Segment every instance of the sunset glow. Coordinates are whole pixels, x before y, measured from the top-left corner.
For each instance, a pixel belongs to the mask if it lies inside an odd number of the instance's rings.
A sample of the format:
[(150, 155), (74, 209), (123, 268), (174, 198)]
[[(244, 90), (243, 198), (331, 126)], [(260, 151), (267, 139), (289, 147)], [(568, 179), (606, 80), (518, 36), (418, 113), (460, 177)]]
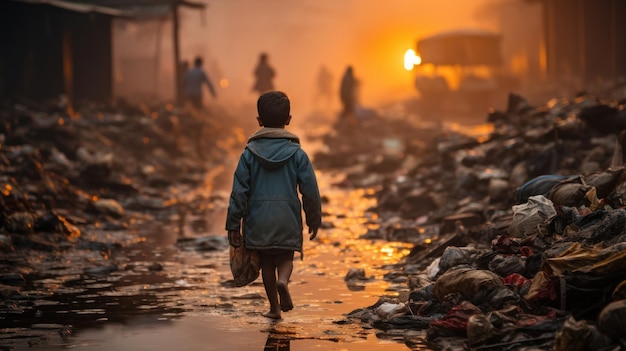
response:
[(417, 65), (421, 64), (421, 57), (417, 55), (413, 49), (408, 49), (405, 54), (404, 57), (404, 68), (409, 71), (413, 70), (414, 66)]

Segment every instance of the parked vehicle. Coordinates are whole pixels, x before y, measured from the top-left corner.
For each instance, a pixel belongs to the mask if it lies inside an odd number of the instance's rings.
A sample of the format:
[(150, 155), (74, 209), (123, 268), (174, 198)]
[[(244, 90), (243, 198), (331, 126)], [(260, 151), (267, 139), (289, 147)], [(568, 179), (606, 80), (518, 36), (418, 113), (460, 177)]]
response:
[(414, 84), (420, 95), (422, 111), (431, 113), (444, 112), (451, 109), (455, 112), (483, 112), (496, 104), (498, 100), (503, 101), (506, 94), (513, 86), (514, 79), (504, 73), (501, 49), (501, 34), (479, 29), (460, 29), (439, 33), (417, 40), (417, 50), (418, 60), (414, 60), (415, 76)]

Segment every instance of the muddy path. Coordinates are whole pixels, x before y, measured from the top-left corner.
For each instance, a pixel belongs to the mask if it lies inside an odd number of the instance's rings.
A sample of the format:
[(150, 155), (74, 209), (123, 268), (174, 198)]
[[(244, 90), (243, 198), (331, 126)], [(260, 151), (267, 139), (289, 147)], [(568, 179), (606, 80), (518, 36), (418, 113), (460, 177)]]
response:
[[(290, 288), (296, 307), (277, 322), (260, 316), (268, 308), (261, 279), (244, 288), (233, 288), (228, 263), (228, 246), (223, 226), (231, 178), (245, 130), (236, 129), (229, 138), (224, 139), (222, 147), (231, 151), (222, 163), (208, 171), (204, 187), (197, 189), (179, 189), (178, 197), (192, 199), (202, 198), (206, 203), (198, 209), (153, 216), (138, 217), (132, 231), (90, 230), (95, 239), (90, 247), (44, 255), (30, 253), (24, 257), (6, 257), (10, 260), (22, 259), (39, 269), (25, 276), (26, 284), (21, 287), (20, 295), (12, 296), (10, 291), (3, 291), (6, 299), (15, 299), (14, 310), (5, 312), (0, 321), (0, 348), (7, 350), (55, 350), (68, 349), (91, 350), (199, 350), (257, 350), (261, 349), (300, 350), (407, 350), (403, 337), (378, 339), (375, 330), (365, 329), (357, 322), (345, 318), (345, 313), (374, 304), (383, 295), (396, 296), (407, 292), (406, 281), (387, 282), (383, 277), (410, 249), (410, 244), (362, 239), (361, 235), (378, 225), (377, 216), (366, 211), (374, 205), (374, 189), (343, 189), (333, 186), (343, 178), (342, 172), (318, 172), (321, 191), (324, 197), (324, 227), (317, 239), (305, 242), (304, 260), (296, 259)], [(362, 269), (365, 274), (361, 279), (345, 281), (346, 274), (352, 269)], [(311, 141), (305, 148), (320, 147)]]

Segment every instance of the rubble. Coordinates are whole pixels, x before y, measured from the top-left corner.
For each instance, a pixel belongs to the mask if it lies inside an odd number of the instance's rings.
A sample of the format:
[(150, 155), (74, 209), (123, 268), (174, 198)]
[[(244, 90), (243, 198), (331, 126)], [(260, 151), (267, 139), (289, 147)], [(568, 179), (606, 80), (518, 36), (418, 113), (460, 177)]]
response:
[[(133, 204), (141, 204), (141, 209), (164, 210), (178, 205), (176, 197), (170, 190), (180, 184), (198, 185), (210, 163), (209, 155), (197, 155), (193, 141), (185, 136), (194, 118), (170, 106), (160, 107), (151, 110), (144, 106), (144, 113), (136, 115), (136, 111), (108, 111), (89, 106), (80, 118), (74, 119), (59, 113), (50, 114), (33, 106), (17, 105), (0, 111), (1, 158), (2, 189), (0, 226), (6, 235), (11, 236), (41, 231), (68, 235), (68, 239), (80, 237), (80, 230), (71, 226), (83, 226), (118, 220), (129, 221), (133, 216)], [(207, 162), (196, 162), (204, 157)]]
[[(71, 117), (61, 110), (49, 110), (44, 103), (30, 102), (0, 108), (0, 257), (0, 294), (6, 298), (0, 301), (0, 314), (5, 326), (30, 327), (32, 315), (37, 316), (32, 300), (40, 293), (60, 296), (81, 292), (76, 286), (86, 283), (88, 288), (99, 290), (97, 284), (90, 286), (89, 282), (143, 267), (129, 264), (121, 249), (142, 241), (137, 233), (156, 221), (175, 233), (182, 213), (202, 217), (206, 215), (208, 199), (193, 190), (204, 185), (208, 169), (219, 162), (222, 152), (217, 148), (201, 148), (190, 135), (202, 137), (199, 127), (211, 125), (211, 132), (218, 132), (219, 126), (211, 123), (209, 115), (205, 120), (170, 105), (162, 105), (133, 107), (129, 105), (107, 106), (89, 103), (75, 110), (81, 115)], [(227, 241), (201, 242), (204, 250), (227, 248)], [(146, 270), (155, 272), (165, 269), (161, 262), (146, 263)], [(184, 241), (184, 232), (178, 227), (179, 240)], [(200, 140), (205, 143), (210, 135)]]
[[(419, 349), (422, 335), (433, 349), (560, 349), (624, 345), (625, 256), (626, 220), (623, 157), (624, 135), (616, 135), (624, 106), (585, 95), (571, 100), (554, 100), (535, 108), (521, 97), (511, 96), (508, 111), (492, 111), (486, 118), (493, 130), (478, 136), (457, 132), (442, 123), (420, 123), (389, 111), (360, 120), (359, 124), (324, 136), (325, 151), (314, 155), (316, 169), (345, 169), (347, 175), (336, 186), (374, 188), (363, 194), (377, 198), (363, 238), (413, 243), (413, 250), (383, 278), (393, 284), (376, 304), (350, 313), (348, 317), (376, 330), (380, 338), (401, 339)], [(32, 302), (44, 295), (83, 294), (84, 299), (110, 288), (108, 277), (125, 284), (119, 277), (129, 272), (169, 272), (172, 262), (152, 257), (129, 261), (115, 254), (133, 238), (132, 231), (156, 220), (170, 223), (166, 229), (182, 233), (185, 222), (206, 233), (205, 203), (225, 198), (201, 198), (192, 189), (202, 186), (208, 168), (219, 163), (220, 150), (200, 147), (190, 139), (198, 124), (183, 113), (167, 106), (120, 111), (102, 108), (84, 109), (79, 119), (32, 106), (20, 105), (0, 111), (0, 190), (0, 249), (3, 259), (0, 265), (0, 312), (18, 326), (31, 326), (33, 318), (49, 315), (51, 310)], [(228, 246), (225, 235), (199, 238), (178, 237), (176, 249), (202, 254), (225, 250)], [(344, 279), (350, 291), (360, 291), (375, 278), (361, 269), (349, 269)], [(159, 281), (176, 288), (189, 287), (188, 281), (158, 275)], [(69, 249), (77, 250), (84, 265), (75, 266), (76, 257), (65, 257)], [(63, 272), (63, 285), (44, 273), (54, 271)], [(233, 298), (256, 300), (259, 294), (242, 294)], [(161, 309), (168, 313), (180, 313), (181, 308), (165, 306)], [(608, 119), (615, 129), (595, 124)], [(63, 333), (63, 325), (53, 326)]]
[[(325, 137), (330, 151), (314, 156), (318, 167), (334, 167), (340, 160), (362, 164), (351, 169), (341, 186), (369, 187), (381, 184), (374, 192), (379, 204), (370, 210), (378, 214), (377, 229), (369, 229), (367, 237), (415, 243), (414, 250), (396, 266), (393, 276), (403, 274), (408, 277), (406, 289), (397, 295), (383, 296), (375, 305), (352, 312), (348, 317), (380, 330), (379, 337), (393, 337), (403, 333), (407, 345), (411, 345), (416, 330), (426, 331), (429, 346), (435, 349), (511, 350), (523, 347), (537, 349), (620, 349), (625, 343), (626, 320), (623, 316), (623, 287), (626, 283), (624, 200), (626, 196), (623, 152), (626, 111), (622, 103), (585, 95), (570, 99), (553, 99), (544, 106), (535, 107), (522, 97), (511, 94), (507, 111), (491, 111), (486, 120), (494, 129), (479, 139), (452, 132), (440, 126), (430, 129), (389, 120), (382, 116), (368, 120), (366, 124)], [(382, 145), (386, 138), (396, 138), (405, 146), (402, 153), (389, 156)], [(380, 315), (381, 303), (385, 306), (408, 306), (408, 311), (392, 315)]]

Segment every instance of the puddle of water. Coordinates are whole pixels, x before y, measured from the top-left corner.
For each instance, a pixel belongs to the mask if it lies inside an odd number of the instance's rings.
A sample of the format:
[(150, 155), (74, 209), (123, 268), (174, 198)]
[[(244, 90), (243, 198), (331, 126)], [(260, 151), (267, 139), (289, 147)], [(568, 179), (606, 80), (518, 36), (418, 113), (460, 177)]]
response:
[[(382, 266), (395, 263), (411, 249), (411, 244), (359, 239), (360, 235), (376, 225), (376, 217), (365, 212), (374, 204), (373, 190), (343, 190), (332, 187), (343, 174), (319, 173), (320, 189), (329, 202), (324, 204), (324, 221), (332, 224), (330, 228), (322, 229), (315, 241), (305, 241), (304, 261), (296, 254), (290, 290), (296, 307), (277, 322), (260, 316), (268, 307), (261, 279), (244, 288), (232, 288), (227, 283), (231, 278), (227, 251), (187, 251), (176, 247), (177, 232), (168, 228), (153, 228), (139, 234), (143, 239), (125, 249), (121, 257), (100, 257), (98, 252), (92, 258), (103, 264), (116, 263), (116, 270), (87, 278), (73, 267), (74, 258), (66, 257), (64, 267), (54, 276), (41, 278), (32, 289), (50, 288), (56, 292), (33, 297), (36, 306), (30, 314), (12, 319), (11, 329), (3, 329), (5, 336), (0, 338), (0, 344), (10, 350), (62, 350), (71, 349), (95, 351), (104, 350), (308, 350), (338, 351), (365, 350), (404, 350), (408, 348), (403, 342), (376, 338), (376, 330), (365, 329), (355, 321), (347, 320), (344, 315), (354, 310), (372, 305), (383, 295), (395, 295), (406, 289), (406, 284), (394, 285), (382, 279), (387, 270)], [(211, 208), (208, 230), (225, 237), (223, 229), (226, 201), (220, 201), (222, 208)], [(362, 268), (371, 279), (348, 284), (343, 280), (350, 268)], [(225, 165), (216, 177), (230, 178), (232, 165)], [(43, 329), (32, 328), (35, 323), (55, 323), (55, 328)], [(28, 340), (20, 343), (10, 338), (13, 334)], [(19, 334), (21, 328), (30, 328), (30, 335)], [(215, 183), (208, 183), (208, 190), (214, 190)], [(73, 325), (64, 332), (59, 327)]]
[[(305, 242), (304, 261), (296, 255), (290, 288), (295, 307), (293, 311), (283, 314), (283, 319), (276, 322), (260, 316), (268, 307), (261, 279), (244, 288), (233, 288), (223, 283), (231, 279), (227, 251), (209, 252), (185, 251), (170, 247), (154, 248), (152, 252), (159, 252), (164, 270), (154, 272), (138, 269), (151, 263), (153, 257), (132, 263), (136, 269), (116, 271), (107, 276), (80, 281), (65, 282), (65, 288), (77, 290), (62, 296), (60, 305), (42, 303), (38, 308), (43, 310), (45, 315), (62, 313), (66, 316), (64, 324), (73, 324), (72, 334), (64, 339), (55, 332), (48, 332), (46, 337), (31, 341), (28, 350), (59, 350), (63, 349), (98, 350), (261, 350), (275, 339), (280, 341), (272, 350), (403, 350), (408, 348), (401, 342), (377, 339), (374, 330), (364, 330), (360, 324), (346, 319), (344, 314), (374, 304), (380, 296), (398, 294), (388, 290), (392, 285), (382, 279), (386, 271), (382, 266), (395, 262), (411, 248), (408, 244), (359, 239), (373, 220), (363, 214), (373, 203), (366, 190), (348, 191), (335, 189), (324, 192), (329, 201), (325, 206), (334, 227), (320, 232), (317, 240)], [(343, 279), (350, 268), (363, 268), (370, 280), (348, 285)], [(320, 184), (331, 184), (334, 177), (322, 176)]]
[[(221, 318), (206, 315), (189, 317), (174, 321), (164, 321), (158, 322), (142, 320), (138, 320), (129, 325), (107, 325), (101, 329), (87, 331), (80, 334), (77, 339), (70, 342), (48, 340), (28, 348), (28, 350), (65, 350), (70, 349), (100, 351), (122, 350), (171, 351), (223, 350), (254, 351), (266, 350), (297, 351), (319, 350), (330, 351), (355, 351), (402, 350), (407, 348), (397, 342), (377, 340), (374, 335), (363, 336), (363, 339), (348, 343), (331, 340), (333, 336), (329, 335), (327, 340), (307, 339), (290, 340), (288, 335), (274, 335), (258, 330), (247, 330), (245, 326), (237, 328), (230, 325)], [(284, 321), (280, 324), (289, 324)]]

